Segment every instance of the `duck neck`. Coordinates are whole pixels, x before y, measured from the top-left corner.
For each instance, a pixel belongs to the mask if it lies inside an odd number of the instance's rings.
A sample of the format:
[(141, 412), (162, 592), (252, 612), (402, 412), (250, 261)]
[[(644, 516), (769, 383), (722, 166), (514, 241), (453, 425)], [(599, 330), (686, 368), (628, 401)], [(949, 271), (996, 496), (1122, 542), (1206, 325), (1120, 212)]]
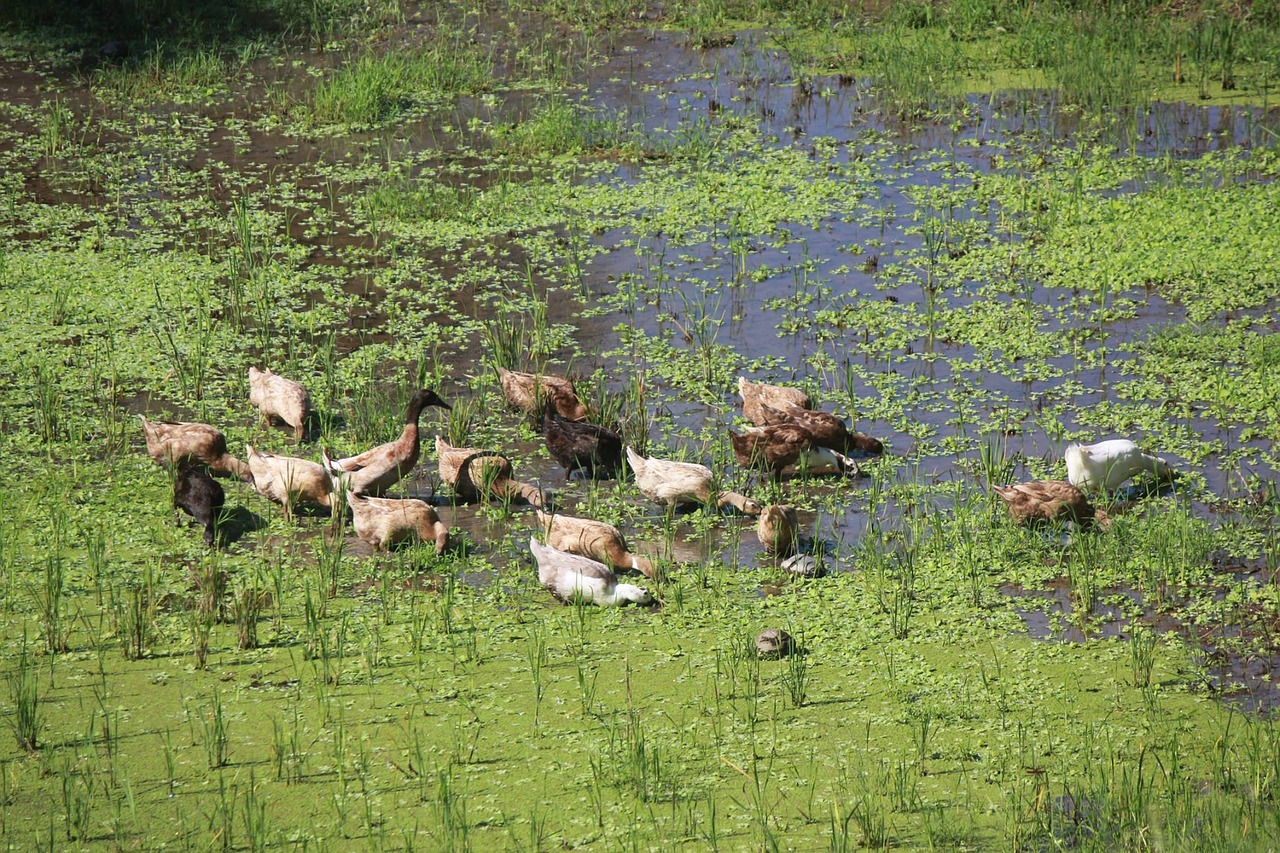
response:
[(716, 503), (717, 508), (723, 508), (726, 506), (731, 506), (744, 513), (748, 514), (752, 514), (753, 500), (740, 493), (729, 491), (723, 491), (719, 494)]

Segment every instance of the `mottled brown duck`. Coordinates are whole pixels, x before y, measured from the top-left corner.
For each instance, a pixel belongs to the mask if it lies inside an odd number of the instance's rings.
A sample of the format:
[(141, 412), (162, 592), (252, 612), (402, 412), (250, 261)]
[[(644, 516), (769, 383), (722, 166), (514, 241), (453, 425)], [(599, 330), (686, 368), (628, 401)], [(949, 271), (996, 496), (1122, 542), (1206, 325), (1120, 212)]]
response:
[(505, 399), (510, 406), (524, 412), (539, 423), (543, 420), (545, 412), (550, 410), (567, 419), (576, 421), (586, 419), (589, 411), (581, 401), (571, 380), (559, 376), (512, 371), (499, 367), (498, 372)]
[(1095, 509), (1084, 492), (1067, 481), (1055, 480), (1041, 480), (995, 488), (995, 492), (1004, 500), (1011, 516), (1021, 525), (1032, 525), (1065, 521), (1073, 521), (1084, 530), (1095, 525), (1105, 530), (1110, 528), (1111, 520), (1103, 510)]
[(622, 534), (616, 527), (603, 522), (555, 513), (548, 514), (538, 510), (536, 516), (539, 524), (546, 536), (547, 544), (559, 550), (591, 558), (621, 570), (632, 569), (650, 578), (654, 576), (654, 565), (648, 557), (637, 555), (630, 551)]
[(543, 507), (543, 493), (537, 486), (513, 480), (513, 467), (509, 459), (494, 451), (452, 446), (442, 437), (436, 436), (439, 475), (442, 481), (449, 485), (458, 499), (467, 503), (495, 499), (519, 498), (538, 508)]
[(216, 474), (237, 477), (247, 482), (252, 481), (252, 473), (244, 462), (229, 454), (225, 435), (219, 430), (206, 424), (190, 422), (151, 422), (144, 415), (140, 415), (149, 455), (160, 466), (175, 466), (187, 461), (203, 465)]

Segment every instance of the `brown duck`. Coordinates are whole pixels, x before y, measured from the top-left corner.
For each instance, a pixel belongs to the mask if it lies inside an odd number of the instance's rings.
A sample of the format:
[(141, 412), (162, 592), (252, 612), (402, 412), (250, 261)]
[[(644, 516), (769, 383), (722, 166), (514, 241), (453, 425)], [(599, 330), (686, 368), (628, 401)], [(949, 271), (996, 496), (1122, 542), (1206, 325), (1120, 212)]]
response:
[(339, 459), (332, 459), (328, 451), (323, 452), (325, 465), (337, 482), (336, 488), (348, 489), (358, 494), (380, 496), (414, 467), (419, 457), (420, 447), (418, 422), (423, 409), (428, 406), (436, 406), (447, 409), (452, 408), (431, 389), (421, 389), (413, 397), (406, 408), (404, 426), (400, 436), (393, 441), (375, 447), (356, 456)]
[(775, 479), (779, 478), (783, 470), (789, 467), (796, 467), (810, 474), (839, 473), (857, 477), (860, 473), (856, 461), (833, 449), (822, 445), (814, 434), (794, 422), (784, 424), (746, 428), (742, 434), (729, 431), (736, 459), (740, 467), (766, 470)]
[(475, 502), (498, 498), (519, 498), (538, 508), (543, 506), (542, 492), (538, 487), (513, 480), (513, 468), (509, 459), (496, 452), (472, 448), (451, 447), (442, 437), (436, 436), (439, 476), (452, 488), (457, 498), (465, 502)]
[(1068, 482), (1059, 480), (1041, 480), (995, 488), (995, 492), (1004, 500), (1011, 516), (1021, 525), (1032, 525), (1071, 520), (1084, 530), (1095, 526), (1105, 530), (1111, 528), (1111, 520), (1104, 510), (1095, 509), (1083, 492)]
[(739, 395), (742, 399), (744, 416), (757, 427), (766, 425), (761, 412), (762, 405), (784, 410), (787, 406), (794, 406), (808, 410), (812, 405), (810, 397), (803, 390), (782, 386), (751, 382), (740, 376), (738, 382)]
[(854, 431), (850, 431), (840, 418), (828, 412), (807, 409), (792, 405), (781, 407), (762, 404), (757, 408), (762, 422), (757, 422), (757, 426), (792, 424), (799, 426), (810, 432), (819, 444), (845, 454), (882, 455), (884, 448), (880, 441), (870, 436)]
[(586, 419), (589, 411), (581, 401), (571, 380), (559, 376), (512, 371), (499, 367), (498, 372), (505, 399), (509, 405), (524, 412), (539, 422), (543, 419), (545, 411), (552, 410), (567, 419), (576, 421)]
[(150, 422), (144, 415), (140, 415), (149, 455), (160, 466), (180, 465), (184, 461), (198, 463), (207, 467), (215, 474), (237, 477), (246, 482), (252, 482), (253, 476), (247, 464), (228, 453), (225, 435), (219, 430), (206, 424), (191, 422)]
[(546, 445), (553, 459), (564, 468), (570, 478), (576, 473), (589, 478), (615, 478), (621, 469), (623, 444), (620, 434), (606, 427), (584, 421), (571, 421), (548, 411), (543, 422), (543, 432)]
[(367, 496), (347, 491), (347, 501), (352, 510), (353, 524), (358, 537), (382, 552), (401, 542), (412, 540), (435, 543), (435, 553), (440, 556), (448, 546), (449, 538), (448, 529), (431, 506), (419, 499), (392, 499)]
[(538, 510), (535, 515), (546, 536), (546, 544), (561, 551), (595, 559), (618, 569), (633, 569), (652, 579), (654, 568), (650, 558), (631, 553), (623, 536), (616, 527), (602, 522), (554, 513), (546, 514)]
[(797, 512), (794, 507), (786, 505), (770, 504), (762, 510), (757, 523), (757, 536), (761, 545), (766, 551), (782, 556), (788, 556), (795, 552), (799, 537), (799, 525)]

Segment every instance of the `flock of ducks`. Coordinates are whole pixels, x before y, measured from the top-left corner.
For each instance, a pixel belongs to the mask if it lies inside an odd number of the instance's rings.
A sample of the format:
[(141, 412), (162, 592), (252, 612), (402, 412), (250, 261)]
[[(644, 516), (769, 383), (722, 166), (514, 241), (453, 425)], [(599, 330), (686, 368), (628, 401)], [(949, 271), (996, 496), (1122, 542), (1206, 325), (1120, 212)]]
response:
[[(319, 506), (344, 519), (349, 508), (356, 535), (379, 552), (409, 540), (434, 543), (437, 555), (449, 547), (449, 530), (431, 505), (419, 499), (384, 497), (385, 493), (416, 466), (420, 456), (419, 420), (425, 407), (451, 408), (433, 389), (417, 391), (406, 407), (403, 430), (396, 439), (353, 456), (337, 458), (323, 449), (321, 462), (264, 452), (247, 444), (245, 462), (231, 455), (222, 431), (203, 423), (142, 421), (149, 455), (158, 464), (175, 469), (173, 504), (203, 524), (205, 543), (215, 547), (226, 494), (211, 474), (240, 479), (281, 507), (290, 521), (299, 505)], [(590, 415), (569, 378), (498, 369), (506, 402), (540, 424), (548, 450), (570, 477), (617, 478), (629, 467), (640, 493), (671, 509), (693, 505), (731, 509), (756, 518), (760, 545), (797, 574), (813, 574), (815, 563), (801, 554), (798, 515), (794, 506), (760, 503), (744, 494), (718, 489), (715, 474), (705, 465), (639, 455), (612, 429), (584, 420)], [(632, 571), (653, 579), (657, 568), (650, 558), (631, 552), (621, 532), (611, 524), (547, 511), (541, 488), (515, 480), (511, 460), (496, 451), (453, 446), (437, 435), (435, 443), (439, 474), (461, 502), (520, 499), (532, 506), (545, 543), (529, 538), (541, 584), (558, 598), (606, 606), (653, 601), (646, 589), (618, 581), (616, 571)], [(785, 471), (860, 476), (857, 458), (883, 454), (882, 442), (851, 430), (835, 415), (813, 409), (810, 398), (798, 389), (738, 379), (744, 414), (753, 425), (730, 435), (737, 463), (780, 479)], [(1174, 475), (1166, 460), (1142, 452), (1132, 441), (1120, 439), (1066, 448), (1067, 480), (1038, 481), (994, 488), (1020, 524), (1071, 521), (1082, 529), (1111, 526), (1107, 514), (1091, 505), (1085, 490), (1113, 489), (1141, 472), (1166, 480)], [(283, 422), (302, 440), (313, 417), (309, 396), (301, 385), (269, 371), (249, 369), (250, 400), (266, 422)]]

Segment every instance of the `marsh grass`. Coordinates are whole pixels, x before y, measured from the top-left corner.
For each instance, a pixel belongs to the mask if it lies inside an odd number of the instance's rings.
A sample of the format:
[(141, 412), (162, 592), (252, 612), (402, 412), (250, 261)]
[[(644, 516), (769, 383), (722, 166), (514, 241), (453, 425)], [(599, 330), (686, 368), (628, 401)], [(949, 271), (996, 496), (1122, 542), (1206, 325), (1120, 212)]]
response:
[(10, 723), (20, 748), (28, 752), (34, 752), (40, 745), (41, 731), (43, 727), (36, 667), (24, 630), (20, 652), (15, 669), (8, 674), (9, 691), (13, 709)]
[(113, 590), (112, 600), (115, 624), (121, 644), (122, 653), (126, 660), (137, 660), (143, 657), (153, 639), (155, 632), (156, 605), (154, 591), (154, 570), (149, 564), (141, 584), (125, 588), (119, 595)]
[(41, 138), (44, 157), (51, 159), (56, 158), (69, 143), (69, 139), (74, 119), (70, 109), (61, 97), (51, 101), (44, 113), (41, 125)]
[(954, 45), (937, 39), (923, 38), (915, 32), (901, 26), (890, 25), (867, 34), (863, 46), (866, 62), (875, 75), (879, 99), (884, 113), (903, 118), (915, 117), (932, 112), (945, 113), (955, 107), (954, 96), (958, 70), (963, 64)]
[(781, 678), (793, 707), (800, 708), (806, 704), (810, 682), (809, 653), (805, 646), (803, 632), (797, 629), (787, 631), (793, 638), (793, 646), (790, 652), (784, 656), (785, 666), (781, 672)]
[(622, 116), (574, 104), (558, 96), (544, 100), (524, 122), (496, 127), (493, 133), (498, 147), (507, 154), (519, 158), (593, 154), (607, 154), (613, 157), (636, 157), (640, 149), (635, 132)]
[(458, 94), (483, 91), (491, 85), (492, 59), (490, 51), (476, 41), (472, 33), (454, 30), (440, 33), (425, 50), (397, 50), (382, 54), (367, 52), (353, 59), (316, 87), (310, 98), (311, 120), (323, 124), (339, 123), (360, 126), (378, 125), (418, 108)]
[(246, 578), (238, 578), (231, 599), (231, 614), (237, 628), (237, 647), (242, 650), (254, 649), (258, 647), (257, 625), (263, 611), (271, 599), (270, 593), (261, 588), (260, 578), (255, 573)]
[(65, 560), (59, 553), (47, 554), (41, 564), (43, 568), (40, 585), (31, 587), (30, 594), (38, 616), (41, 637), (49, 654), (58, 654), (68, 650), (71, 627), (66, 615), (64, 602), (65, 584)]
[(38, 432), (45, 445), (47, 454), (52, 455), (54, 444), (67, 433), (64, 426), (65, 397), (60, 382), (61, 371), (42, 359), (37, 365), (35, 372), (35, 391), (36, 423)]
[(209, 769), (214, 770), (226, 766), (229, 762), (230, 739), (229, 734), (229, 721), (225, 712), (220, 691), (214, 687), (209, 703), (207, 713), (202, 710), (199, 714), (199, 720), (203, 737), (202, 740)]
[(547, 636), (542, 626), (535, 625), (529, 627), (526, 631), (526, 658), (533, 687), (535, 699), (534, 708), (534, 723), (536, 728), (539, 720), (540, 710), (545, 688), (543, 673), (548, 661)]

